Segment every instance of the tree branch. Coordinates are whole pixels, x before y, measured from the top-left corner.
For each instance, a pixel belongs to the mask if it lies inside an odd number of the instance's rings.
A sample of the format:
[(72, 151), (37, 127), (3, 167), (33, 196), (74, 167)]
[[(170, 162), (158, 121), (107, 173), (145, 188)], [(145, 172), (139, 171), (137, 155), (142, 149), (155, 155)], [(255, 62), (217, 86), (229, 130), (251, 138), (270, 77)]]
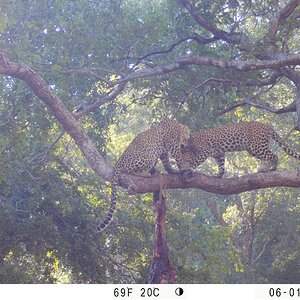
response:
[(50, 151), (54, 146), (61, 138), (64, 135), (65, 131), (62, 131), (58, 136), (47, 148), (47, 149), (40, 153), (29, 159), (28, 160), (28, 164), (32, 165), (37, 164), (39, 164), (45, 161), (46, 158)]
[(271, 107), (268, 103), (264, 103), (266, 104), (256, 102), (251, 99), (247, 100), (246, 98), (246, 100), (234, 102), (222, 110), (217, 113), (218, 116), (222, 115), (230, 111), (243, 106), (248, 105), (261, 109), (268, 111), (275, 114), (282, 114), (292, 112), (296, 112), (296, 102), (294, 102), (282, 108), (277, 108)]
[(85, 107), (85, 109), (79, 113), (75, 115), (75, 117), (77, 120), (81, 117), (93, 111), (103, 105), (114, 100), (118, 95), (122, 93), (122, 92), (125, 88), (126, 84), (126, 80), (125, 82), (120, 83), (116, 89), (110, 93), (100, 98), (99, 100), (92, 104)]
[(288, 55), (280, 59), (272, 60), (251, 61), (227, 60), (216, 59), (211, 57), (193, 56), (188, 56), (182, 57), (172, 63), (167, 65), (135, 72), (128, 75), (121, 79), (116, 80), (110, 83), (110, 87), (121, 83), (137, 79), (146, 78), (157, 76), (173, 72), (188, 66), (197, 66), (201, 67), (206, 66), (212, 66), (217, 67), (223, 69), (230, 69), (244, 72), (248, 71), (263, 70), (272, 69), (274, 70), (282, 68), (284, 66), (295, 66), (300, 64), (300, 54), (293, 55)]
[(275, 37), (278, 30), (278, 28), (292, 13), (299, 4), (299, 0), (292, 0), (288, 2), (284, 7), (270, 22), (269, 30), (268, 35), (268, 39), (269, 43), (274, 44), (275, 42)]
[(201, 45), (205, 45), (213, 42), (217, 40), (216, 38), (206, 38), (202, 37), (196, 33), (193, 33), (193, 34), (186, 37), (182, 38), (175, 42), (176, 43), (171, 44), (169, 48), (165, 50), (159, 50), (148, 53), (138, 59), (133, 68), (138, 65), (141, 61), (151, 56), (169, 53), (170, 52), (176, 47), (184, 42), (191, 40), (195, 41), (199, 44)]
[(116, 75), (116, 72), (113, 71), (108, 69), (102, 68), (88, 67), (90, 68), (85, 67), (79, 68), (73, 68), (63, 69), (63, 65), (61, 70), (57, 70), (42, 68), (31, 68), (35, 71), (38, 72), (51, 73), (56, 72), (54, 73), (67, 74), (78, 74), (82, 75), (82, 74), (86, 75), (86, 74), (90, 75), (94, 77), (98, 80), (107, 83), (105, 84), (109, 84), (109, 80), (98, 74), (99, 73), (105, 73), (113, 75)]
[(220, 39), (232, 44), (239, 44), (241, 40), (241, 34), (237, 33), (228, 32), (221, 30), (216, 27), (202, 16), (198, 14), (197, 9), (194, 4), (186, 0), (181, 0), (182, 5), (184, 6), (191, 15), (196, 22), (202, 27), (214, 35), (215, 38)]
[(156, 218), (155, 227), (155, 233), (153, 247), (153, 256), (151, 270), (148, 283), (152, 284), (169, 283), (176, 283), (176, 279), (169, 257), (169, 252), (166, 239), (166, 199), (164, 195), (159, 191), (153, 193), (153, 197), (155, 209)]
[(251, 265), (254, 266), (259, 260), (263, 255), (266, 252), (267, 248), (271, 242), (272, 242), (276, 235), (271, 236), (273, 237), (268, 238), (264, 244), (262, 249), (255, 259), (251, 262)]
[(0, 50), (0, 74), (20, 79), (26, 82), (37, 96), (50, 108), (56, 119), (70, 135), (81, 150), (92, 168), (97, 174), (106, 179), (110, 178), (113, 169), (106, 163), (104, 159), (99, 153), (96, 147), (92, 141), (78, 124), (76, 119), (71, 112), (69, 112), (62, 101), (54, 94), (50, 91), (48, 86), (44, 80), (32, 69), (26, 65), (13, 62)]
[(211, 77), (193, 86), (186, 91), (184, 96), (179, 100), (180, 105), (179, 110), (183, 105), (194, 92), (199, 89), (205, 87), (203, 86), (209, 85), (220, 88), (218, 87), (224, 86), (229, 84), (233, 86), (237, 86), (240, 83), (229, 79), (217, 78), (216, 78)]
[(205, 201), (207, 206), (210, 210), (212, 214), (218, 222), (218, 223), (224, 227), (227, 227), (228, 225), (225, 221), (222, 215), (218, 212), (215, 199), (214, 201), (208, 198), (206, 198)]
[(11, 110), (9, 111), (7, 116), (6, 117), (6, 121), (0, 123), (0, 128), (3, 127), (9, 123), (13, 120), (13, 118), (15, 111), (15, 105), (14, 101), (13, 101)]
[(299, 174), (286, 171), (272, 171), (274, 172), (261, 173), (261, 172), (235, 178), (219, 178), (198, 173), (193, 173), (192, 177), (188, 180), (184, 180), (182, 175), (178, 174), (154, 176), (150, 177), (146, 177), (123, 175), (121, 181), (121, 186), (127, 188), (130, 184), (134, 183), (136, 187), (134, 190), (130, 190), (130, 194), (156, 192), (154, 191), (159, 191), (161, 185), (166, 189), (171, 189), (182, 188), (180, 189), (194, 188), (201, 189), (208, 192), (225, 195), (237, 194), (240, 193), (264, 188), (279, 187), (300, 187), (300, 178)]

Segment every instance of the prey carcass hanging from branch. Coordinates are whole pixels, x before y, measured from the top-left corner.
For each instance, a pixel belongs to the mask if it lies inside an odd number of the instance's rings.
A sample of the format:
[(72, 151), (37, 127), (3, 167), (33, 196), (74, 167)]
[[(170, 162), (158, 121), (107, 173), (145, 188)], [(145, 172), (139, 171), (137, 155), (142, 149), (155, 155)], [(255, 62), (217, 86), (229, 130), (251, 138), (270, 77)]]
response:
[(166, 239), (166, 199), (164, 195), (159, 191), (153, 192), (153, 197), (156, 217), (155, 232), (153, 248), (153, 257), (150, 275), (148, 283), (153, 284), (172, 283), (176, 283), (175, 275), (170, 261), (168, 252), (169, 252)]

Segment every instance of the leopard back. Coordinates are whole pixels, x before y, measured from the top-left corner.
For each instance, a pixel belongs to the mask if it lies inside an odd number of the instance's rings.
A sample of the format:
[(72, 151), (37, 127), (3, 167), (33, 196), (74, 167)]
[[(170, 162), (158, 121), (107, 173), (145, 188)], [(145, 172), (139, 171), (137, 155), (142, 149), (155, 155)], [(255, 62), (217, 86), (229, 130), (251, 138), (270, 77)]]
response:
[(97, 225), (96, 231), (100, 232), (104, 230), (109, 224), (112, 221), (117, 201), (117, 187), (121, 174), (134, 175), (150, 175), (149, 173), (156, 164), (159, 158), (165, 154), (170, 153), (176, 161), (180, 169), (182, 165), (182, 149), (187, 146), (190, 136), (189, 128), (172, 119), (170, 120), (163, 121), (154, 127), (138, 134), (125, 150), (116, 163), (114, 168), (113, 175), (111, 179), (111, 202), (109, 211), (105, 219), (102, 223)]
[(251, 155), (267, 163), (267, 167), (261, 171), (277, 170), (278, 158), (270, 149), (270, 142), (272, 139), (278, 143), (287, 154), (297, 159), (300, 159), (300, 155), (285, 143), (281, 137), (277, 134), (272, 126), (258, 122), (242, 122), (240, 123), (233, 123), (210, 129), (202, 129), (192, 134), (191, 135), (187, 149), (183, 155), (183, 161), (186, 166), (191, 168), (195, 168), (202, 163), (209, 157), (215, 158), (218, 164), (219, 170), (218, 176), (222, 177), (225, 171), (224, 166), (225, 156), (225, 152), (246, 151)]

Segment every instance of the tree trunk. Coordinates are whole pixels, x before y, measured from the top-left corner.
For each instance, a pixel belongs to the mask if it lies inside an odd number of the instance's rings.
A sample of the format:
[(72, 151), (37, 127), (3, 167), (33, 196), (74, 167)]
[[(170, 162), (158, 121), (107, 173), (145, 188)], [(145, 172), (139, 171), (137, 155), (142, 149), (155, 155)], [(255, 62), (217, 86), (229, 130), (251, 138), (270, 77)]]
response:
[(169, 253), (166, 240), (166, 226), (165, 222), (166, 218), (166, 197), (160, 192), (158, 191), (153, 193), (153, 197), (156, 217), (155, 233), (153, 251), (153, 258), (151, 270), (149, 278), (149, 284), (157, 284), (176, 283), (175, 275), (169, 258)]

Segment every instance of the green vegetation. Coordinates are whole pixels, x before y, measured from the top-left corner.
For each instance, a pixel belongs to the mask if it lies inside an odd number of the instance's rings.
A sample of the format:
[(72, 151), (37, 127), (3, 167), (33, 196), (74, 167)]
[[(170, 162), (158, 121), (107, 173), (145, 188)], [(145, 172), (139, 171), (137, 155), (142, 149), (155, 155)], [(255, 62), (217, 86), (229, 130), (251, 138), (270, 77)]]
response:
[[(162, 119), (171, 116), (190, 127), (192, 131), (231, 122), (255, 120), (272, 123), (278, 133), (299, 151), (300, 108), (299, 39), (299, 21), (300, 7), (297, 1), (187, 0), (84, 0), (36, 1), (0, 0), (0, 137), (0, 283), (146, 283), (151, 265), (154, 227), (152, 194), (130, 196), (121, 187), (118, 193), (119, 202), (114, 221), (101, 235), (93, 234), (96, 216), (103, 219), (109, 207), (110, 187), (107, 178), (94, 172), (88, 159), (54, 115), (52, 107), (45, 104), (34, 89), (13, 73), (4, 72), (2, 51), (11, 61), (29, 66), (46, 82), (51, 92), (59, 97), (69, 111), (75, 114), (77, 109), (96, 106), (80, 116), (78, 123), (94, 144), (108, 165), (112, 165), (136, 134)], [(178, 283), (298, 283), (300, 276), (300, 201), (299, 188), (286, 188), (274, 187), (227, 196), (223, 196), (194, 189), (167, 190), (167, 237), (171, 260)], [(225, 177), (234, 177), (256, 172), (261, 163), (244, 153), (235, 153), (227, 156)], [(299, 173), (299, 163), (278, 149), (280, 168)], [(205, 174), (217, 174), (217, 165), (211, 159), (198, 168)], [(194, 57), (211, 58), (215, 61), (184, 64), (180, 60)], [(234, 61), (238, 67), (220, 67), (216, 61)], [(254, 63), (249, 70), (240, 71), (242, 63)], [(294, 54), (295, 63), (286, 62)], [(281, 59), (282, 65), (274, 66)]]

